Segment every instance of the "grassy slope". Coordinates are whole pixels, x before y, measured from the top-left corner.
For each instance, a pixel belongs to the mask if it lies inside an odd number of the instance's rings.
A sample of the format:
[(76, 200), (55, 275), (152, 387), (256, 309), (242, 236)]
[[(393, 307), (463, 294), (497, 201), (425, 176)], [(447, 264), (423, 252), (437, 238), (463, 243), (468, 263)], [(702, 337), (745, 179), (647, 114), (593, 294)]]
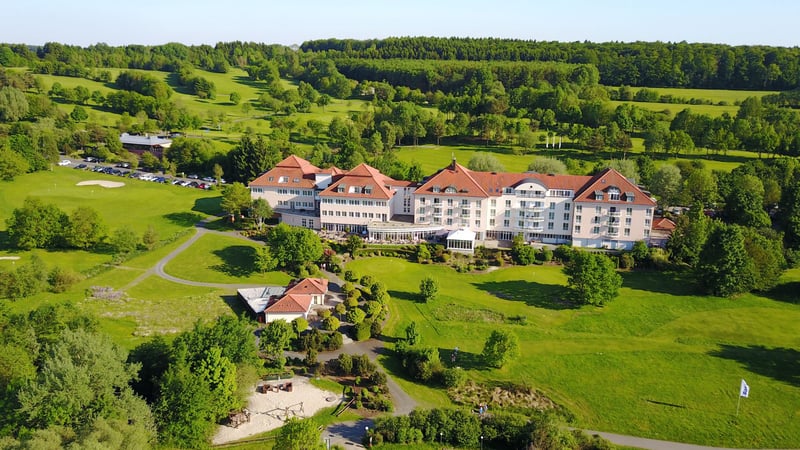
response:
[(283, 272), (268, 272), (264, 274), (254, 272), (252, 262), (258, 245), (239, 238), (213, 234), (204, 235), (188, 249), (180, 254), (165, 267), (165, 271), (171, 275), (184, 279), (216, 283), (227, 283), (287, 285), (291, 278)]
[[(470, 377), (480, 380), (505, 380), (530, 383), (563, 404), (576, 415), (578, 426), (651, 437), (734, 447), (790, 447), (800, 441), (800, 382), (797, 378), (797, 349), (800, 345), (795, 325), (800, 318), (800, 307), (748, 294), (734, 300), (692, 296), (686, 280), (665, 278), (662, 274), (628, 273), (618, 299), (603, 309), (584, 307), (572, 309), (557, 300), (565, 295), (565, 277), (557, 266), (512, 267), (478, 275), (461, 275), (446, 267), (418, 265), (384, 257), (353, 261), (347, 268), (384, 280), (392, 296), (392, 318), (386, 333), (398, 338), (409, 321), (417, 321), (427, 345), (436, 345), (446, 362), (453, 347), (460, 347), (459, 364), (470, 370)], [(511, 331), (521, 339), (522, 355), (502, 370), (484, 370), (476, 359), (489, 332), (498, 327)], [(440, 280), (441, 296), (431, 304), (415, 303), (418, 282), (428, 273)], [(447, 401), (435, 390), (405, 382), (404, 386), (423, 403), (440, 404)], [(755, 394), (744, 400), (738, 420), (734, 416), (740, 377), (747, 379)], [(501, 318), (519, 315), (527, 316), (527, 325), (506, 325)]]

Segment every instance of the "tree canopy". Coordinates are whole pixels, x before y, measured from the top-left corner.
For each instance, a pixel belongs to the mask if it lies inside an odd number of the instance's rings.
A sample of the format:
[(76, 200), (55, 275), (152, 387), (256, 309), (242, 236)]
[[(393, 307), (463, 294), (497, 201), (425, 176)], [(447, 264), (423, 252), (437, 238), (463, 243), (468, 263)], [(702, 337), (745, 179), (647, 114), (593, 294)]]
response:
[(577, 250), (572, 253), (570, 261), (566, 264), (563, 270), (568, 277), (568, 284), (572, 297), (580, 303), (601, 306), (615, 298), (622, 283), (622, 278), (616, 271), (613, 263), (605, 254)]

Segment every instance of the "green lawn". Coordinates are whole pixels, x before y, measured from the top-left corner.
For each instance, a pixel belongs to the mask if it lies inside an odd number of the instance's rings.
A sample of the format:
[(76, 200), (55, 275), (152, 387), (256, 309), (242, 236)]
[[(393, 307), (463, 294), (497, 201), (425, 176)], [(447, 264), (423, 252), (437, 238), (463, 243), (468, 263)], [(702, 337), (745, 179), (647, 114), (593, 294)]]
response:
[[(447, 267), (419, 265), (392, 258), (358, 259), (347, 266), (361, 275), (368, 273), (385, 282), (393, 299), (386, 334), (400, 338), (407, 323), (416, 320), (426, 345), (437, 345), (445, 362), (456, 345), (461, 350), (459, 363), (477, 380), (506, 380), (531, 384), (568, 408), (576, 416), (575, 426), (647, 437), (720, 446), (754, 448), (791, 447), (800, 441), (800, 335), (796, 334), (800, 306), (750, 294), (731, 300), (694, 296), (689, 281), (659, 273), (626, 273), (620, 296), (606, 308), (574, 307), (560, 300), (566, 296), (564, 275), (557, 266), (510, 267), (483, 274), (459, 274)], [(477, 359), (487, 335), (497, 327), (514, 332), (520, 340), (523, 355), (501, 370), (485, 370)], [(419, 281), (429, 273), (440, 281), (440, 298), (429, 304), (416, 303)], [(446, 403), (440, 391), (403, 381), (403, 386), (426, 406)], [(739, 418), (734, 417), (740, 378), (746, 379), (753, 390), (750, 398), (743, 400)], [(518, 314), (527, 317), (526, 325), (508, 324), (504, 319)], [(787, 282), (796, 282), (800, 270), (788, 273)]]
[(253, 267), (253, 261), (258, 244), (243, 239), (217, 234), (206, 234), (198, 239), (194, 244), (166, 265), (165, 271), (169, 274), (183, 279), (215, 283), (227, 283), (285, 285), (292, 279), (284, 272), (268, 272), (264, 274), (255, 271)]
[[(220, 191), (206, 191), (118, 177), (65, 167), (56, 166), (52, 171), (37, 172), (19, 177), (13, 182), (0, 182), (0, 230), (5, 230), (5, 220), (10, 216), (13, 209), (19, 207), (27, 196), (37, 197), (46, 202), (53, 203), (68, 213), (80, 206), (91, 206), (99, 212), (110, 231), (126, 224), (140, 234), (151, 224), (162, 239), (171, 237), (211, 214), (219, 213)], [(125, 186), (117, 188), (104, 188), (96, 185), (77, 186), (78, 181), (103, 180), (124, 182)]]
[(652, 102), (642, 102), (610, 101), (609, 103), (611, 108), (614, 109), (621, 104), (626, 103), (630, 104), (649, 111), (660, 112), (669, 111), (670, 117), (674, 117), (677, 113), (685, 109), (689, 109), (696, 114), (704, 114), (712, 117), (716, 117), (720, 116), (724, 113), (735, 116), (738, 111), (739, 107), (732, 104), (724, 106), (716, 105), (700, 105)]
[[(482, 145), (438, 145), (403, 146), (396, 150), (397, 159), (407, 163), (419, 163), (424, 174), (431, 174), (447, 166), (454, 156), (458, 163), (467, 166), (471, 158), (477, 153), (490, 152), (503, 166), (507, 172), (524, 172), (536, 157), (556, 158), (562, 160), (570, 158), (586, 162), (588, 172), (597, 161), (622, 158), (622, 153), (605, 151), (594, 153), (588, 151), (570, 148), (571, 144), (565, 141), (562, 149), (544, 149), (541, 143), (532, 153), (516, 156), (508, 146)], [(736, 150), (728, 151), (726, 155), (708, 155), (704, 149), (698, 149), (695, 153), (681, 155), (679, 159), (674, 157), (663, 159), (663, 155), (657, 155), (656, 164), (667, 162), (673, 163), (678, 160), (700, 160), (708, 170), (730, 171), (745, 162), (758, 157), (756, 153)], [(632, 138), (633, 149), (626, 154), (627, 158), (633, 158), (644, 152), (643, 142), (641, 138)]]
[(730, 90), (718, 89), (700, 89), (678, 88), (648, 88), (656, 91), (661, 95), (671, 95), (675, 97), (690, 99), (698, 99), (709, 100), (714, 103), (718, 103), (723, 101), (732, 105), (738, 101), (742, 101), (748, 97), (761, 97), (765, 95), (778, 93), (773, 91)]

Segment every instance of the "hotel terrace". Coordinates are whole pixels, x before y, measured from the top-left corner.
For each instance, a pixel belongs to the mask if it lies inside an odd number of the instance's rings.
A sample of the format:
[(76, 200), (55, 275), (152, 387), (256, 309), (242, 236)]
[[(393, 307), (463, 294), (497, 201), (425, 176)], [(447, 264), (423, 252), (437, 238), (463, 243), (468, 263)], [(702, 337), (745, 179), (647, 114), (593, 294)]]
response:
[(495, 245), (521, 234), (525, 240), (553, 244), (570, 244), (577, 247), (619, 249), (630, 249), (636, 241), (643, 240), (649, 243), (656, 201), (617, 171), (608, 168), (593, 176), (559, 175), (532, 173), (480, 172), (470, 170), (455, 161), (419, 183), (394, 180), (364, 163), (346, 172), (335, 167), (321, 169), (296, 156), (290, 156), (249, 184), (252, 198), (265, 198), (284, 223), (325, 231), (358, 233), (371, 240), (413, 242), (438, 236), (446, 237), (449, 250), (471, 253), (476, 245)]

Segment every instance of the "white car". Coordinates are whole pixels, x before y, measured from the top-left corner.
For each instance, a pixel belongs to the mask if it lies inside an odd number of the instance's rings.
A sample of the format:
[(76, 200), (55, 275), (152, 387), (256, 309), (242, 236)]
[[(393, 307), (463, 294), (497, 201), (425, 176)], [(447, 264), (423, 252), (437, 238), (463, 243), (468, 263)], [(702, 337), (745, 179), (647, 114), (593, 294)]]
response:
[(58, 162), (59, 167), (60, 166), (67, 166), (71, 164), (71, 161), (67, 159), (64, 159)]

